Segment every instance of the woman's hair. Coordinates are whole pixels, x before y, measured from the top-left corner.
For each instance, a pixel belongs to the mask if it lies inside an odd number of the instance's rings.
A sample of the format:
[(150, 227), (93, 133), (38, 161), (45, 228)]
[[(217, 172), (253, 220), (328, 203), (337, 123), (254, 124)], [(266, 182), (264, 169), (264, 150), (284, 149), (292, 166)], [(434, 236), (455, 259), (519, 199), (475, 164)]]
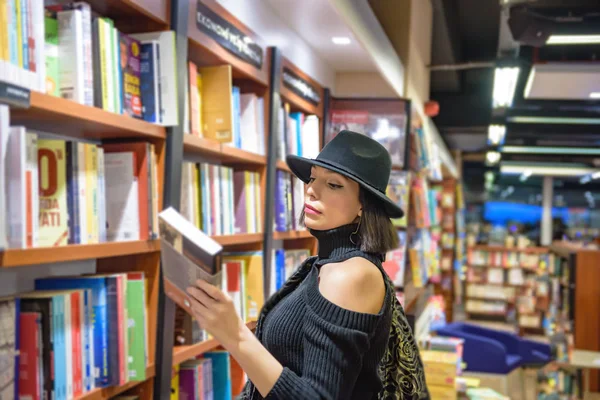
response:
[[(399, 247), (399, 243), (397, 231), (390, 219), (384, 211), (381, 202), (372, 194), (368, 191), (360, 188), (359, 195), (359, 200), (362, 206), (362, 213), (358, 235), (358, 237), (356, 241), (362, 251), (367, 253), (384, 254), (389, 251)], [(305, 213), (303, 209), (299, 218), (299, 223), (304, 226)]]

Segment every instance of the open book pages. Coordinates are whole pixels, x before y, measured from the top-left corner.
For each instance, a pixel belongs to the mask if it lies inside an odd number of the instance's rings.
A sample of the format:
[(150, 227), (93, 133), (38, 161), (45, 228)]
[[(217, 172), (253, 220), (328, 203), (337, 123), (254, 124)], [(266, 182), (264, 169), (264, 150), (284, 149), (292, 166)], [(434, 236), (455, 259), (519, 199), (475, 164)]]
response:
[(188, 287), (195, 286), (195, 282), (200, 279), (218, 287), (222, 287), (222, 262), (221, 258), (222, 248), (218, 243), (198, 229), (193, 224), (183, 217), (173, 207), (159, 213), (159, 227), (161, 242), (161, 256), (165, 294), (186, 311), (191, 313), (191, 307), (190, 298), (186, 291)]

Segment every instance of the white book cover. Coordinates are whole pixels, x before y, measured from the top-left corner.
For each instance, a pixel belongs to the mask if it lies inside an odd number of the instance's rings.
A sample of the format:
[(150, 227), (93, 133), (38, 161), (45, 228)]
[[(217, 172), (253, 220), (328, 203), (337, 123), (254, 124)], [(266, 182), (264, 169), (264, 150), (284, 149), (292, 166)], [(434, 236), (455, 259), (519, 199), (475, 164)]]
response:
[(201, 189), (201, 199), (203, 222), (207, 229), (206, 229), (205, 233), (210, 236), (214, 234), (211, 221), (212, 215), (212, 204), (209, 174), (210, 168), (210, 164), (201, 164), (201, 171), (200, 171), (202, 178), (200, 182), (202, 186)]
[(257, 153), (258, 120), (257, 119), (257, 96), (253, 93), (245, 93), (240, 95), (240, 124), (242, 149), (252, 152)]
[(228, 186), (229, 193), (229, 206), (231, 211), (231, 215), (232, 217), (230, 223), (231, 223), (230, 230), (231, 234), (235, 234), (235, 217), (234, 194), (234, 170), (230, 168), (229, 181), (229, 188)]
[(220, 200), (221, 198), (222, 216), (223, 214), (222, 223), (222, 235), (228, 235), (234, 233), (230, 231), (230, 227), (231, 215), (232, 211), (229, 207), (229, 193), (228, 189), (229, 175), (229, 168), (221, 165), (219, 178), (221, 195)]
[(31, 170), (28, 165), (27, 148), (28, 137), (24, 127), (10, 127), (5, 167), (7, 181), (8, 241), (9, 248), (23, 248), (32, 247), (33, 209), (27, 207), (27, 203), (31, 204), (34, 200), (31, 191), (33, 177), (31, 175)]
[(294, 155), (298, 155), (297, 136), (298, 122), (293, 118), (289, 117), (288, 113), (288, 123), (287, 128), (288, 126), (287, 136), (288, 154)]
[(31, 224), (31, 228), (27, 228), (31, 233), (31, 241), (29, 247), (38, 247), (39, 229), (39, 178), (38, 157), (37, 134), (31, 132), (27, 132), (26, 137), (26, 152), (27, 156), (26, 161), (26, 172), (27, 184), (26, 188), (27, 194), (31, 196), (31, 203), (30, 208), (26, 209), (28, 216), (30, 212), (32, 217)]
[(304, 123), (302, 129), (302, 148), (303, 152), (302, 156), (308, 158), (316, 158), (320, 151), (319, 146), (320, 129), (319, 125), (319, 121), (318, 117), (314, 115), (310, 115), (305, 118)]
[(45, 53), (45, 39), (44, 2), (40, 1), (38, 2), (32, 1), (30, 4), (32, 12), (32, 20), (34, 32), (35, 50), (34, 59), (35, 57), (36, 73), (36, 81), (34, 89), (42, 93), (46, 93), (46, 76)]
[(8, 244), (7, 240), (9, 211), (7, 207), (7, 201), (6, 196), (8, 192), (6, 160), (8, 149), (8, 145), (10, 134), (10, 114), (9, 107), (5, 105), (0, 105), (0, 250), (7, 248)]
[(60, 62), (60, 92), (62, 98), (69, 99), (81, 104), (85, 104), (85, 86), (84, 63), (83, 24), (83, 16), (81, 10), (69, 10), (57, 12), (58, 30), (59, 56), (60, 60), (69, 60), (69, 62)]
[(118, 152), (116, 153), (105, 153), (105, 172), (107, 223), (107, 241), (124, 241), (139, 240), (140, 236), (139, 205), (138, 183), (135, 173), (135, 157), (133, 152)]
[(130, 35), (143, 43), (150, 43), (154, 41), (158, 41), (160, 55), (159, 60), (161, 104), (165, 114), (161, 113), (162, 117), (161, 124), (167, 126), (174, 126), (178, 124), (178, 116), (177, 75), (176, 43), (174, 31), (164, 31), (160, 32), (154, 32)]
[(285, 161), (287, 153), (285, 135), (285, 128), (286, 122), (285, 111), (283, 107), (280, 107), (278, 111), (278, 130), (277, 132), (278, 136), (277, 141), (278, 149), (277, 153), (279, 160)]
[(301, 212), (304, 208), (305, 200), (304, 188), (304, 184), (301, 180), (294, 176), (292, 176), (293, 194), (293, 211), (294, 209), (293, 222), (294, 230), (301, 230), (302, 228), (298, 222)]
[(86, 175), (85, 161), (86, 157), (85, 144), (81, 142), (77, 142), (77, 169), (76, 173), (79, 194), (75, 200), (79, 202), (78, 212), (79, 216), (80, 244), (88, 244), (87, 223), (87, 200), (88, 193)]

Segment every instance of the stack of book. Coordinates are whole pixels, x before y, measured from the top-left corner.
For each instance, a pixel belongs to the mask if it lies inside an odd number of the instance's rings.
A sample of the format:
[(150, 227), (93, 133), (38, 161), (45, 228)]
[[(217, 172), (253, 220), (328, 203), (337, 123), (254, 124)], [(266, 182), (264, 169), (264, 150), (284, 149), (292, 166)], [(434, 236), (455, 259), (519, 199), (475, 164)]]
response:
[(260, 191), (260, 179), (259, 174), (251, 171), (234, 170), (228, 167), (203, 163), (199, 164), (184, 162), (182, 171), (181, 214), (197, 227), (209, 235), (228, 235), (246, 233), (258, 233), (262, 231), (262, 207)]
[[(17, 294), (12, 298), (0, 300), (0, 307), (3, 320), (2, 371), (8, 371), (16, 366), (17, 378), (11, 373), (13, 390), (2, 394), (8, 398), (76, 398), (94, 389), (145, 380), (149, 354), (146, 303), (146, 280), (143, 272), (131, 272), (106, 275), (90, 275), (58, 277), (35, 280), (35, 292)], [(9, 387), (3, 383), (3, 390)]]
[(155, 238), (158, 227), (159, 188), (156, 151), (152, 142), (125, 142), (100, 145), (93, 142), (65, 140), (49, 135), (39, 134), (20, 126), (9, 127), (7, 118), (0, 117), (0, 140), (2, 172), (2, 180), (6, 182), (5, 205), (0, 211), (7, 234), (8, 248), (28, 248), (61, 246), (69, 244), (88, 244), (117, 241), (146, 240)]
[(281, 170), (276, 170), (275, 201), (275, 208), (274, 231), (281, 232), (303, 230), (304, 228), (300, 223), (299, 218), (304, 206), (305, 201), (304, 184), (301, 180), (291, 174)]
[(233, 85), (232, 69), (230, 65), (197, 68), (196, 64), (190, 61), (188, 67), (186, 105), (184, 123), (184, 132), (199, 137), (216, 141), (260, 155), (266, 155), (265, 138), (265, 109), (264, 98), (258, 96), (254, 93), (242, 93), (241, 88)]
[(316, 158), (320, 150), (320, 123), (319, 118), (315, 115), (307, 115), (301, 112), (291, 112), (289, 105), (285, 105), (279, 109), (278, 118), (279, 123), (277, 133), (277, 159), (285, 161), (286, 155), (295, 155), (308, 158)]

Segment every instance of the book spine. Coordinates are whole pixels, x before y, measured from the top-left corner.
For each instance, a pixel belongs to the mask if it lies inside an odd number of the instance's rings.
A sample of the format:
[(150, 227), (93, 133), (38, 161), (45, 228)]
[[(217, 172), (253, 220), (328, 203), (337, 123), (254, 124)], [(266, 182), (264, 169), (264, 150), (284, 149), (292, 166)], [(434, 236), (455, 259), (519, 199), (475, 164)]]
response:
[(27, 248), (38, 247), (39, 221), (39, 203), (38, 180), (37, 139), (37, 135), (33, 133), (27, 132), (26, 137), (27, 141), (26, 148), (26, 197), (27, 201), (26, 208)]
[(84, 375), (82, 362), (83, 358), (83, 353), (82, 342), (81, 299), (82, 292), (78, 291), (71, 294), (71, 325), (72, 347), (73, 378), (73, 396), (76, 398), (82, 394), (83, 394), (83, 383)]
[(127, 288), (126, 284), (126, 280), (123, 275), (119, 275), (116, 277), (117, 291), (117, 302), (118, 324), (118, 338), (119, 372), (119, 384), (122, 385), (127, 383), (129, 374), (128, 369), (128, 354), (127, 325), (128, 325), (126, 303), (126, 292)]
[(79, 10), (66, 10), (57, 12), (57, 18), (59, 26), (59, 56), (61, 60), (71, 60), (67, 63), (60, 63), (60, 89), (61, 97), (75, 101), (81, 104), (85, 104), (85, 98), (84, 93), (85, 81), (84, 77), (83, 30), (82, 12)]
[(74, 362), (72, 326), (71, 315), (72, 308), (71, 303), (71, 295), (66, 293), (63, 297), (63, 312), (64, 334), (64, 347), (65, 353), (64, 353), (66, 368), (66, 377), (67, 399), (70, 400), (74, 398), (74, 389), (75, 373)]

